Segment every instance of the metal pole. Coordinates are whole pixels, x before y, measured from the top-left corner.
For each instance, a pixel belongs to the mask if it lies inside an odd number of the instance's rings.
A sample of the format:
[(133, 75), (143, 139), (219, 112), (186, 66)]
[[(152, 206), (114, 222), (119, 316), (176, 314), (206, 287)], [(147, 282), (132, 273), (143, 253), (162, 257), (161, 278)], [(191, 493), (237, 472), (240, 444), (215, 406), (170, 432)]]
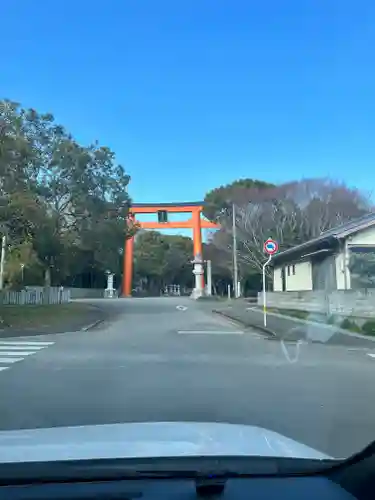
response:
[(4, 275), (5, 257), (6, 249), (6, 237), (4, 234), (2, 237), (1, 253), (0, 268), (0, 290), (2, 290), (3, 289)]
[(266, 271), (265, 273), (266, 268), (270, 262), (272, 257), (271, 254), (268, 259), (264, 264), (262, 269), (263, 283), (263, 319), (264, 327), (268, 326), (267, 325), (266, 306)]
[(236, 226), (235, 205), (233, 202), (232, 207), (232, 223), (233, 245), (233, 277), (234, 281), (233, 285), (234, 289), (234, 297), (238, 299), (238, 274), (237, 253), (237, 247)]
[(210, 296), (212, 295), (212, 265), (211, 260), (207, 260), (207, 295)]

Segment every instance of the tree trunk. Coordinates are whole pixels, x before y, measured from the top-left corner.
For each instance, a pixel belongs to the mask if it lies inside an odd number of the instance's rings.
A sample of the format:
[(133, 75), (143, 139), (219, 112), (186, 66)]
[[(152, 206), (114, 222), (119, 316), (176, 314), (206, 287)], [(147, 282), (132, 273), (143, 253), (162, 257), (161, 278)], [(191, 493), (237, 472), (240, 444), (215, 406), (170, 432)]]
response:
[(46, 287), (50, 287), (51, 285), (51, 268), (49, 266), (45, 269), (44, 278), (44, 286)]

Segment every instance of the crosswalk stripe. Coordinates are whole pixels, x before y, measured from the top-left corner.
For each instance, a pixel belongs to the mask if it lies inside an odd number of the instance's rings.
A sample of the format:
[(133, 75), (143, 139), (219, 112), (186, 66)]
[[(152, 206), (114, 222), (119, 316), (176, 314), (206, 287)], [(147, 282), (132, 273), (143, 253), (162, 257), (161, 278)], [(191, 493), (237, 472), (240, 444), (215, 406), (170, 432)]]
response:
[(27, 356), (35, 353), (35, 351), (0, 351), (0, 355), (3, 356), (11, 356), (9, 357), (16, 356)]
[(13, 357), (0, 357), (0, 363), (5, 364), (19, 362), (17, 361), (21, 361), (25, 358), (21, 357), (17, 357), (19, 358)]
[[(3, 349), (18, 351), (19, 350), (24, 350), (28, 348), (29, 346), (25, 346), (17, 345), (17, 346), (9, 344), (10, 345), (0, 345), (0, 354)], [(44, 349), (47, 346), (30, 346), (31, 351), (32, 349), (35, 353), (35, 351)]]
[(0, 345), (7, 345), (12, 344), (10, 345), (30, 346), (46, 346), (54, 344), (54, 342), (40, 341), (18, 341), (6, 340), (8, 341), (0, 340)]
[(22, 361), (27, 357), (33, 354), (35, 354), (51, 345), (55, 344), (55, 342), (41, 341), (0, 340), (0, 371), (3, 371), (11, 367), (7, 366)]

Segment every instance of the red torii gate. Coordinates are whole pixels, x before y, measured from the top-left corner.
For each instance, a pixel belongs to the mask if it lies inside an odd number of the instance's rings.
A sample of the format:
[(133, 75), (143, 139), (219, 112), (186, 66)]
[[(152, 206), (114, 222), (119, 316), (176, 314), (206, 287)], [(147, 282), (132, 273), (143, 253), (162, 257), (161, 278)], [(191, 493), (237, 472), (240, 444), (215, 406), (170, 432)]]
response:
[[(198, 256), (202, 256), (202, 240), (201, 229), (211, 228), (218, 229), (219, 225), (201, 218), (201, 214), (204, 208), (204, 202), (191, 202), (189, 203), (162, 203), (158, 204), (152, 203), (136, 204), (132, 204), (129, 210), (129, 218), (143, 229), (164, 229), (168, 228), (179, 229), (193, 229), (193, 238), (194, 258)], [(134, 236), (126, 240), (123, 264), (123, 296), (130, 297), (132, 290), (133, 264)], [(158, 222), (141, 222), (135, 220), (136, 214), (164, 213), (191, 213), (191, 217), (188, 221)]]

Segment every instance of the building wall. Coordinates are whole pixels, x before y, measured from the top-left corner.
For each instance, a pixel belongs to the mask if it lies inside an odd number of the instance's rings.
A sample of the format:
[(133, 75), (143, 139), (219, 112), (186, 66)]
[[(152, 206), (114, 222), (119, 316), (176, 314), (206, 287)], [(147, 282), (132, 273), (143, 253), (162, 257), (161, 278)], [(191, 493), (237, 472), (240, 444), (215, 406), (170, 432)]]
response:
[(276, 265), (273, 271), (273, 290), (276, 292), (281, 292), (283, 291), (282, 282), (282, 266), (280, 267), (276, 267)]
[(312, 265), (312, 290), (318, 290), (329, 291), (338, 289), (337, 288), (335, 255), (329, 254), (316, 254), (311, 257)]
[(375, 226), (373, 226), (358, 233), (348, 237), (347, 240), (348, 246), (353, 245), (375, 245)]
[[(297, 291), (312, 290), (312, 267), (310, 261), (303, 261), (285, 265), (285, 277), (286, 291)], [(274, 268), (274, 292), (282, 291), (282, 266)]]
[(335, 260), (336, 272), (337, 290), (346, 290), (351, 288), (350, 277), (350, 273), (348, 267), (348, 260), (345, 250), (343, 250), (337, 254), (336, 253)]
[(304, 262), (299, 262), (286, 266), (286, 290), (289, 291), (312, 290), (312, 266), (310, 261), (302, 261)]

